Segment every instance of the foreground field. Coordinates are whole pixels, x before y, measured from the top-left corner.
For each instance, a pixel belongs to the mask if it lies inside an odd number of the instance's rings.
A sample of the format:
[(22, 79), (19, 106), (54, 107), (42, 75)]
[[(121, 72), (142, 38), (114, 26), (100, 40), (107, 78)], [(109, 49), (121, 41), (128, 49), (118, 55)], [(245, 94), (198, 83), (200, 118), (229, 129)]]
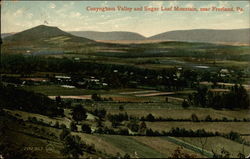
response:
[(240, 157), (237, 155), (240, 153), (247, 155), (250, 154), (250, 147), (245, 145), (240, 144), (230, 140), (220, 137), (216, 137), (198, 138), (194, 138), (181, 137), (177, 138), (180, 139), (184, 141), (202, 148), (211, 152), (213, 151), (217, 153), (220, 153), (221, 150), (224, 149), (230, 152), (232, 158), (236, 158)]

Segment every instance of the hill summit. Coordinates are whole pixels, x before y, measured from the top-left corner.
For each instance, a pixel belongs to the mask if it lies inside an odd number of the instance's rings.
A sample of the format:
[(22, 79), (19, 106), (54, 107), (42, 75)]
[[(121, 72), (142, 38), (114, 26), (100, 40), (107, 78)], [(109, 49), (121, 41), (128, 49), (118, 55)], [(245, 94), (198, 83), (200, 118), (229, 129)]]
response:
[(81, 37), (77, 37), (69, 33), (63, 31), (57, 27), (42, 25), (38, 25), (40, 26), (37, 26), (15, 34), (11, 36), (4, 38), (4, 40), (9, 41), (37, 41), (44, 40), (55, 37), (63, 36), (67, 37), (72, 41), (86, 42), (90, 42), (91, 40)]

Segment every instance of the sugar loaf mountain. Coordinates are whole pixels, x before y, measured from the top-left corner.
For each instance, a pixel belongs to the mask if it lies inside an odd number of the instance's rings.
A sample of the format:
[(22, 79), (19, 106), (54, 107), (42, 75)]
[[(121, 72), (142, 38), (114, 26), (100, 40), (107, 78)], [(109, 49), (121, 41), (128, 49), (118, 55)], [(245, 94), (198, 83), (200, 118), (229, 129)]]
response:
[(5, 53), (22, 53), (27, 52), (25, 53), (44, 54), (57, 54), (64, 53), (70, 50), (73, 48), (87, 46), (95, 44), (95, 41), (86, 38), (75, 36), (69, 33), (63, 31), (56, 27), (47, 26), (43, 25), (39, 25), (39, 26), (20, 32), (3, 38), (2, 52)]

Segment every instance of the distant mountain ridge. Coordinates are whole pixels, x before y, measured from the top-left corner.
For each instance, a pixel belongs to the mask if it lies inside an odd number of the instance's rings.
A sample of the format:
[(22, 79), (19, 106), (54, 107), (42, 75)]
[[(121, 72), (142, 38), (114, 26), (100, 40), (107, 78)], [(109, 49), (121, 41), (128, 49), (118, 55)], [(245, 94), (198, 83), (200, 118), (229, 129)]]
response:
[(47, 26), (43, 25), (38, 26), (15, 34), (11, 33), (7, 33), (1, 34), (2, 40), (13, 41), (27, 41), (27, 40), (31, 41), (40, 39), (41, 40), (48, 39), (53, 37), (64, 36), (68, 37), (68, 41), (77, 42), (84, 42), (99, 41), (97, 40), (104, 41), (130, 41), (128, 40), (135, 41), (144, 41), (148, 40), (148, 41), (152, 40), (161, 41), (172, 41), (195, 42), (220, 43), (232, 43), (250, 44), (250, 28), (244, 29), (219, 30), (213, 29), (204, 29), (182, 30), (170, 31), (162, 33), (149, 37), (148, 38), (140, 34), (132, 32), (119, 31), (109, 32), (85, 31), (71, 31), (67, 32), (63, 31), (56, 27)]
[(71, 33), (73, 35), (81, 37), (83, 37), (94, 40), (144, 40), (147, 38), (137, 33), (131, 32), (120, 31), (106, 32), (88, 31), (71, 31), (73, 32), (68, 32)]
[(178, 41), (197, 42), (219, 43), (243, 43), (250, 44), (250, 28), (246, 28), (248, 29), (240, 29), (224, 30), (204, 29), (185, 30), (181, 30), (171, 31), (152, 36), (147, 39), (154, 40), (165, 40)]
[(16, 33), (2, 33), (1, 36), (1, 38), (4, 38), (12, 35)]

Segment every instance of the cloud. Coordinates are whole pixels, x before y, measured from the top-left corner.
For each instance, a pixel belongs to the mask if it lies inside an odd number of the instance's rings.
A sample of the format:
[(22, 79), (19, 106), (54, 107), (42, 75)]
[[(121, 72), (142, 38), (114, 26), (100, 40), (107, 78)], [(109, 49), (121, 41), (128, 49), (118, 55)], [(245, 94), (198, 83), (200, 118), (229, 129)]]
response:
[[(148, 6), (149, 7), (157, 8), (161, 8), (164, 4), (164, 2), (162, 1), (153, 1), (149, 3)], [(164, 13), (160, 10), (156, 12), (158, 16), (159, 15), (160, 15)], [(145, 15), (148, 15), (153, 13), (147, 12), (146, 11)]]
[(230, 4), (226, 1), (218, 1), (219, 3), (218, 7), (228, 7), (229, 5)]
[(105, 2), (101, 3), (101, 7), (108, 7), (109, 5), (108, 6), (108, 1), (103, 1)]
[(148, 6), (151, 7), (159, 7), (163, 6), (163, 1), (153, 1), (151, 2), (150, 2)]
[(194, 4), (193, 3), (189, 3), (184, 6), (188, 8), (193, 8), (194, 6)]
[(54, 3), (50, 3), (49, 6), (49, 8), (53, 9), (57, 7), (56, 6)]
[(114, 18), (97, 23), (102, 25), (105, 24), (114, 24), (121, 23), (123, 21), (128, 21), (134, 18), (132, 17), (128, 16), (126, 17), (118, 18)]
[(79, 17), (82, 15), (80, 12), (71, 12), (69, 16), (70, 17), (72, 18)]
[(27, 17), (30, 19), (32, 19), (33, 18), (33, 14), (31, 13), (27, 13)]
[(176, 1), (170, 1), (168, 4), (169, 7), (174, 6), (172, 7), (177, 6), (180, 4)]
[(21, 9), (16, 10), (13, 15), (16, 16), (22, 16), (24, 13), (24, 8), (19, 8)]

